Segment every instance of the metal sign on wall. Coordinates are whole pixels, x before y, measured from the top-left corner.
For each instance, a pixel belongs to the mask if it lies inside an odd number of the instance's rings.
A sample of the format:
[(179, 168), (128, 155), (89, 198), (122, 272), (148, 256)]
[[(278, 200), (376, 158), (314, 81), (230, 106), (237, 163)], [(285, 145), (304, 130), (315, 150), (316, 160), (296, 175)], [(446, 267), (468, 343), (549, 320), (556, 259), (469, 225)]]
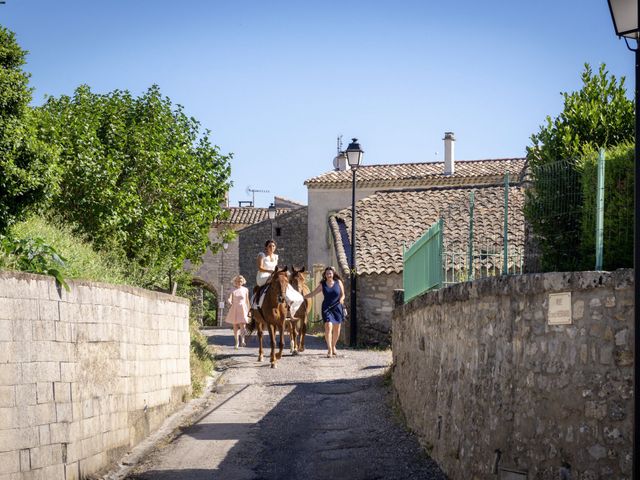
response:
[(561, 293), (557, 293), (549, 294), (548, 299), (548, 325), (563, 325), (572, 324), (571, 292), (563, 292)]

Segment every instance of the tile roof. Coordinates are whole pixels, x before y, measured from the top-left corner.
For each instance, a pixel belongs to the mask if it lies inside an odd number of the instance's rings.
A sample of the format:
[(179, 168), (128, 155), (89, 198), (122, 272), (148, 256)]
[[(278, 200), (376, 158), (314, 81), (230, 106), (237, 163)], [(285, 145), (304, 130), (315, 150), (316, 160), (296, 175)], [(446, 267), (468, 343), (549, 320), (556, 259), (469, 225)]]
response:
[[(442, 214), (445, 218), (445, 238), (448, 243), (444, 249), (465, 252), (468, 239), (468, 213), (469, 193), (475, 189), (474, 226), (474, 242), (484, 242), (488, 249), (500, 251), (497, 246), (502, 245), (504, 214), (504, 189), (500, 187), (461, 188), (460, 187), (380, 192), (356, 202), (356, 269), (361, 274), (384, 273), (400, 273), (403, 269), (403, 243), (410, 247)], [(351, 227), (351, 208), (346, 208), (330, 216), (329, 221), (340, 269), (343, 274), (347, 274), (349, 270)], [(509, 244), (516, 247), (524, 246), (524, 220), (522, 211), (524, 200), (524, 192), (521, 186), (510, 186), (509, 191)]]
[[(455, 174), (448, 176), (444, 175), (444, 162), (387, 164), (381, 165), (364, 165), (359, 167), (357, 171), (357, 185), (361, 187), (423, 187), (434, 186), (497, 183), (507, 170), (520, 182), (525, 172), (526, 158), (507, 158), (469, 161), (455, 161)], [(343, 188), (351, 185), (352, 177), (352, 170), (331, 171), (309, 179), (304, 182), (309, 188)]]
[[(261, 222), (268, 219), (268, 208), (246, 207), (226, 207), (224, 211), (228, 212), (228, 217), (225, 219), (221, 219), (216, 222), (218, 224), (251, 225)], [(291, 211), (291, 208), (278, 208), (276, 211), (276, 217), (282, 215)]]

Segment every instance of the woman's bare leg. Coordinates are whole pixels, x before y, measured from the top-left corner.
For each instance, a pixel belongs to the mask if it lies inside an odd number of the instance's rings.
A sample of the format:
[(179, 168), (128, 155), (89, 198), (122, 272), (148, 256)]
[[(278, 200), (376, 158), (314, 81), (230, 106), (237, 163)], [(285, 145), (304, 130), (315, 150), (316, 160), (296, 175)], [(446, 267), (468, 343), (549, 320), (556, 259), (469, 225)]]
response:
[(235, 343), (235, 349), (238, 349), (239, 344), (239, 340), (238, 336), (239, 332), (239, 325), (234, 323), (233, 326), (233, 331)]
[(332, 326), (331, 322), (325, 322), (324, 326), (325, 328), (325, 340), (327, 345), (328, 351), (327, 356), (331, 356), (333, 350), (332, 343)]
[(341, 326), (340, 322), (334, 326), (333, 330), (332, 345), (332, 355), (336, 356), (337, 352), (336, 345), (340, 335)]

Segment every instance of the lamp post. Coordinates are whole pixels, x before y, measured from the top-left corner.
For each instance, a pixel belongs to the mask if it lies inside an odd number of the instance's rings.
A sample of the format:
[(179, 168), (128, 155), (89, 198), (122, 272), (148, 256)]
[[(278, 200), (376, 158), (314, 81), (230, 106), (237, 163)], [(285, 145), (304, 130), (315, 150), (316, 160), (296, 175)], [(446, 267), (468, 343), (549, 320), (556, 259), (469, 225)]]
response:
[(351, 312), (350, 333), (350, 346), (356, 346), (357, 342), (357, 308), (356, 271), (355, 250), (356, 232), (356, 212), (355, 207), (356, 171), (361, 161), (364, 152), (361, 148), (356, 138), (353, 138), (346, 151), (348, 163), (352, 171), (352, 217), (351, 240), (350, 282), (350, 308)]
[[(638, 369), (640, 363), (638, 358), (640, 341), (640, 312), (638, 308), (638, 301), (640, 297), (640, 222), (638, 218), (638, 210), (640, 206), (640, 188), (638, 184), (640, 177), (640, 120), (638, 107), (640, 86), (640, 9), (638, 0), (608, 0), (608, 2), (616, 33), (620, 37), (624, 37), (629, 49), (635, 51), (635, 148), (634, 175), (634, 195), (635, 199), (634, 210), (634, 387), (633, 440), (632, 453), (633, 459), (632, 476), (633, 480), (640, 480), (640, 463), (637, 452), (640, 447), (640, 433), (638, 428), (640, 408), (640, 373)], [(630, 48), (627, 38), (636, 39), (636, 50)]]
[(224, 267), (224, 254), (228, 247), (228, 243), (223, 241), (222, 245), (223, 249), (221, 253), (221, 267), (219, 273), (219, 287), (220, 285), (219, 292), (220, 294), (218, 308), (218, 326), (222, 326), (222, 317), (224, 309), (225, 304), (224, 299), (224, 290), (223, 279), (224, 271), (223, 273)]
[(273, 239), (273, 220), (275, 219), (276, 215), (276, 209), (275, 204), (271, 203), (267, 211), (270, 222), (271, 230), (271, 234), (270, 239)]

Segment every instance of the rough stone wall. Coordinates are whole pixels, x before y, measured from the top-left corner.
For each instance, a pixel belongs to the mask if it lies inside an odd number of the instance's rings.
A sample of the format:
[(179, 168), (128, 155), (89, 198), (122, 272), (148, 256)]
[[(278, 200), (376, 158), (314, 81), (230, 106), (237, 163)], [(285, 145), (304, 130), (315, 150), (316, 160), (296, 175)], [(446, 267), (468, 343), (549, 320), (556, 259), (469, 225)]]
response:
[[(273, 237), (277, 245), (277, 253), (279, 257), (279, 264), (282, 266), (286, 265), (290, 267), (294, 265), (298, 267), (306, 265), (307, 253), (307, 208), (303, 207), (279, 216), (273, 220)], [(238, 232), (239, 250), (239, 263), (240, 271), (247, 280), (247, 287), (251, 290), (254, 285), (257, 270), (256, 259), (258, 253), (264, 250), (264, 244), (271, 236), (271, 222), (267, 220), (246, 228)]]
[[(612, 273), (600, 272), (554, 273), (492, 278), (460, 284), (418, 297), (405, 305), (396, 305), (393, 317), (393, 382), (400, 405), (410, 427), (419, 434), (425, 448), (452, 479), (528, 478), (533, 479), (630, 479), (632, 445), (633, 275), (631, 270), (620, 270)], [(571, 292), (572, 325), (548, 325), (549, 293)], [(496, 475), (502, 469), (527, 472), (529, 476), (504, 476)]]
[[(402, 287), (402, 275), (395, 273), (390, 274), (365, 274), (358, 276), (357, 285), (358, 331), (358, 342), (366, 345), (387, 346), (391, 345), (391, 337), (392, 315), (394, 304), (393, 291)], [(346, 293), (345, 304), (350, 308), (350, 282), (348, 278), (344, 281)], [(350, 320), (348, 319), (347, 326)]]
[(59, 290), (51, 277), (0, 272), (0, 480), (69, 480), (86, 478), (104, 469), (157, 427), (190, 392), (188, 302), (181, 298), (134, 288), (75, 281), (68, 282), (72, 291)]

